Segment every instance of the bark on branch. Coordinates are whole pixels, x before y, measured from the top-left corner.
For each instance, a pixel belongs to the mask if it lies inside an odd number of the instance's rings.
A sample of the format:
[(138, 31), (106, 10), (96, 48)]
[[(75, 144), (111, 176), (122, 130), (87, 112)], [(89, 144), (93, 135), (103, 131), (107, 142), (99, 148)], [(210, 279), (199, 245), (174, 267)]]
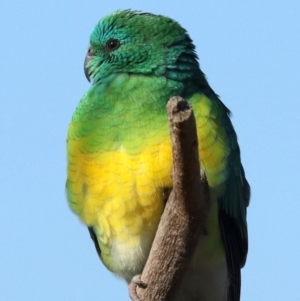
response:
[(167, 110), (171, 134), (173, 157), (173, 189), (166, 204), (151, 250), (150, 254), (140, 279), (148, 286), (144, 288), (137, 287), (137, 294), (141, 301), (170, 301), (174, 293), (178, 287), (182, 276), (190, 259), (197, 242), (197, 238), (202, 230), (209, 210), (209, 196), (208, 185), (203, 173), (200, 170), (198, 154), (198, 145), (195, 120), (191, 106), (186, 101), (179, 97), (172, 97), (167, 104)]

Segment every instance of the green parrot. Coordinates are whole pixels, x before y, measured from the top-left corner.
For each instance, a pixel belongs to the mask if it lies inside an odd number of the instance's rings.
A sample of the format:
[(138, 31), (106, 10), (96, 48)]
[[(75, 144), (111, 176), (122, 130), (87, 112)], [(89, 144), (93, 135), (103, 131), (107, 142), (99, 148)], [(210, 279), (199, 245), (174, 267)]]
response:
[(77, 106), (68, 129), (67, 148), (68, 159), (66, 191), (69, 204), (72, 210), (88, 228), (101, 261), (111, 271), (129, 283), (135, 275), (141, 274), (149, 253), (166, 199), (166, 192), (172, 189), (172, 154), (169, 128), (166, 111), (166, 102), (173, 96), (179, 95), (191, 103), (197, 123), (200, 163), (206, 175), (210, 189), (211, 207), (205, 226), (208, 232), (201, 235), (192, 259), (174, 296), (174, 301), (240, 301), (241, 269), (245, 264), (248, 248), (246, 212), (250, 196), (250, 190), (241, 161), (237, 137), (230, 120), (230, 112), (209, 85), (199, 66), (194, 44), (185, 29), (169, 17), (129, 10), (123, 10), (112, 13), (100, 20), (93, 30), (84, 66), (86, 75), (93, 83)]

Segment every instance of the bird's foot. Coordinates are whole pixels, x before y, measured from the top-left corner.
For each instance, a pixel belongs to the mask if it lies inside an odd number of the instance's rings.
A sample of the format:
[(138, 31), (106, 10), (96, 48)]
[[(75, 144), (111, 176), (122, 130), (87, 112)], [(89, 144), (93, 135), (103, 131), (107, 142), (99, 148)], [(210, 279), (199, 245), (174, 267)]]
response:
[(145, 289), (147, 286), (148, 285), (141, 280), (141, 275), (137, 275), (133, 277), (128, 287), (129, 292), (129, 296), (132, 301), (140, 301), (140, 300), (137, 294), (136, 289), (138, 287)]

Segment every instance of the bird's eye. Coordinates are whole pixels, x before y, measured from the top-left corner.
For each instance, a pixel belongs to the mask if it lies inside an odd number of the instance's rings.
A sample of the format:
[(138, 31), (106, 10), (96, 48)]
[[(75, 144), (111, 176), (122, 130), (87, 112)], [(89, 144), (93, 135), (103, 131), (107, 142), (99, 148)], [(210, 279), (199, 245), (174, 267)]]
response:
[(120, 44), (120, 41), (116, 39), (111, 39), (107, 41), (106, 46), (107, 50), (110, 51), (117, 50), (115, 49), (119, 48)]

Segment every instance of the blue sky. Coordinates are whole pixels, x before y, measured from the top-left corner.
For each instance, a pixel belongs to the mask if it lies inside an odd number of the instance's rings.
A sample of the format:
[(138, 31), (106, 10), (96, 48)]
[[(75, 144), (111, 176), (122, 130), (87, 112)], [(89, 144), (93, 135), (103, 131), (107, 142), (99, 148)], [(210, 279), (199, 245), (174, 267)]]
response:
[(78, 102), (89, 86), (83, 74), (83, 63), (91, 31), (99, 19), (117, 9), (131, 8), (166, 15), (180, 22), (188, 31), (196, 44), (201, 66), (213, 88), (233, 113), (232, 121), (238, 134), (244, 167), (252, 189), (252, 197), (248, 215), (250, 245), (247, 263), (243, 270), (242, 301), (265, 301), (300, 300), (300, 228), (299, 224), (300, 200), (297, 190), (300, 186), (300, 161), (299, 157), (300, 141), (299, 69), (300, 65), (300, 2), (296, 0), (258, 1), (165, 1), (153, 0), (146, 3), (139, 1), (9, 1), (5, 0), (1, 2), (0, 19), (0, 75), (2, 84), (0, 91), (0, 136), (1, 140), (0, 157), (0, 280), (0, 299), (8, 301), (63, 300), (115, 301), (128, 300), (126, 285), (106, 270), (98, 259), (87, 230), (70, 211), (67, 205), (64, 189), (66, 174), (66, 159), (65, 142), (68, 123)]

